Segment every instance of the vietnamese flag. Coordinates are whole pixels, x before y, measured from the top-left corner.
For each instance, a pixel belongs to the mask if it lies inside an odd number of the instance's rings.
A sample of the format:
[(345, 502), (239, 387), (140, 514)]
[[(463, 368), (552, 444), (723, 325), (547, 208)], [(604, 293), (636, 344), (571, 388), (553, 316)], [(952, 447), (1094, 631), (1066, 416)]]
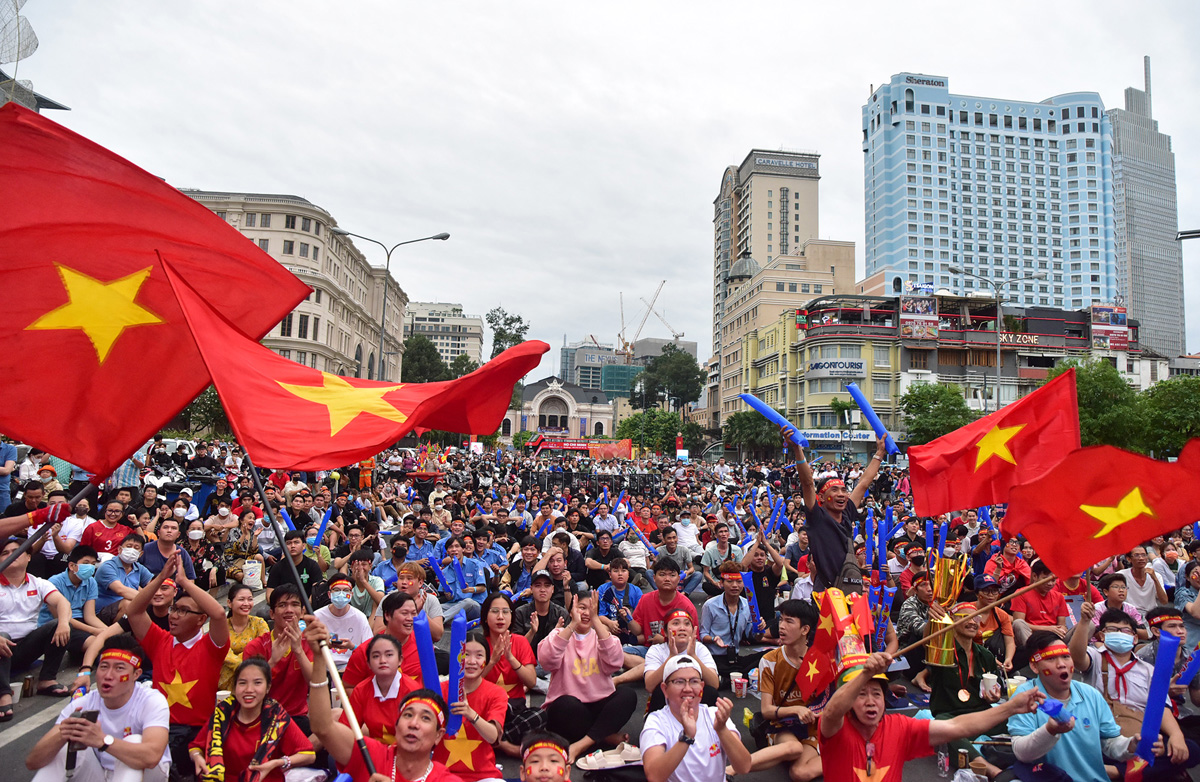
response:
[(834, 589), (827, 589), (822, 595), (820, 603), (820, 617), (809, 648), (801, 662), (796, 678), (797, 690), (806, 701), (823, 691), (834, 681), (837, 673), (836, 667), (839, 641), (854, 620), (841, 593)]
[(538, 365), (549, 344), (532, 340), (508, 349), (478, 369), (457, 380), (420, 384), (391, 383), (340, 377), (283, 358), (243, 334), (204, 300), (168, 261), (163, 266), (236, 435), (256, 466), (305, 470), (325, 469), (354, 463), (379, 453), (416, 428), (437, 429), (466, 434), (492, 434), (498, 429), (511, 400), (514, 383)]
[(4, 404), (0, 406), (0, 431), (105, 477), (209, 385), (208, 375), (159, 262), (158, 253), (170, 258), (202, 297), (217, 304), (245, 335), (259, 339), (310, 292), (308, 287), (224, 220), (165, 182), (106, 149), (17, 104), (0, 106), (0, 279), (5, 296), (0, 312), (0, 376), (4, 377)]
[(1077, 450), (1044, 475), (1013, 488), (1002, 527), (1006, 534), (1026, 536), (1052, 571), (1062, 577), (1078, 573), (1097, 562), (1157, 536), (1190, 524), (1200, 513), (1200, 439), (1194, 439), (1186, 445), (1175, 463), (1159, 461), (1111, 446), (1095, 446)]
[(1039, 477), (1080, 446), (1080, 435), (1075, 372), (1072, 368), (1036, 391), (994, 413), (923, 445), (911, 447), (908, 451), (915, 514), (928, 517), (957, 510), (1007, 502), (1010, 489), (1017, 484)]

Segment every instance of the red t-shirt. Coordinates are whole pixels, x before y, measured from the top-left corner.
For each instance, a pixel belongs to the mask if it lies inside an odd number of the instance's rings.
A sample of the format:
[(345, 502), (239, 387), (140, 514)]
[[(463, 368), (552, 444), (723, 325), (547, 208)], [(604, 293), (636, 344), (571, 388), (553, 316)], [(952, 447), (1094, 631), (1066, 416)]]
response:
[(280, 473), (272, 472), (268, 477), (268, 482), (276, 487), (279, 492), (282, 492), (289, 479), (289, 475), (286, 473)]
[(1052, 591), (1061, 593), (1064, 597), (1082, 595), (1087, 595), (1088, 602), (1097, 603), (1102, 602), (1104, 599), (1099, 590), (1090, 583), (1081, 578), (1078, 585), (1075, 589), (1071, 589), (1066, 586), (1064, 580), (1058, 579)]
[[(399, 714), (399, 704), (408, 693), (421, 688), (420, 684), (410, 677), (399, 674), (396, 696), (389, 698), (381, 698), (377, 696), (373, 677), (367, 679), (355, 686), (349, 697), (350, 704), (360, 725), (366, 725), (367, 734), (388, 744), (395, 744), (394, 730)], [(339, 718), (342, 724), (350, 725), (344, 711)]]
[(1036, 589), (1020, 595), (1013, 599), (1011, 606), (1013, 614), (1024, 612), (1026, 622), (1031, 625), (1040, 626), (1051, 626), (1057, 624), (1058, 618), (1067, 616), (1068, 610), (1063, 594), (1052, 589), (1044, 598)]
[[(395, 765), (395, 746), (385, 744), (371, 737), (364, 737), (368, 752), (378, 772), (399, 782), (412, 782), (399, 774), (392, 776)], [(349, 774), (354, 782), (366, 782), (370, 775), (357, 748), (353, 750), (349, 763), (343, 767), (339, 765), (339, 771)], [(425, 782), (464, 782), (459, 776), (450, 772), (440, 763), (434, 761), (432, 769), (425, 778)]]
[[(282, 705), (285, 711), (292, 716), (303, 716), (308, 714), (308, 699), (309, 683), (304, 676), (294, 653), (290, 649), (273, 667), (269, 695)], [(249, 642), (243, 650), (243, 660), (259, 656), (269, 662), (273, 649), (273, 641), (270, 631)], [(313, 660), (313, 652), (306, 640), (302, 639), (302, 647), (309, 660)]]
[(110, 529), (101, 521), (97, 521), (88, 525), (84, 530), (79, 543), (92, 547), (99, 553), (107, 553), (115, 555), (119, 552), (121, 541), (134, 531), (122, 524), (118, 524)]
[[(508, 699), (525, 698), (526, 689), (505, 655), (493, 667), (486, 677), (488, 681), (495, 683), (505, 691)], [(513, 655), (522, 666), (536, 664), (536, 660), (532, 649), (527, 639), (522, 635), (510, 634), (510, 639)]]
[[(222, 748), (222, 754), (227, 779), (237, 779), (253, 760), (262, 731), (261, 720), (245, 725), (234, 717), (229, 721)], [(268, 761), (300, 753), (315, 754), (311, 742), (295, 722), (290, 722), (275, 750), (263, 760)], [(197, 748), (207, 755), (209, 738), (212, 726), (210, 720), (188, 747)], [(260, 782), (284, 782), (284, 773), (279, 767), (264, 777), (259, 777)]]
[[(359, 683), (369, 679), (372, 675), (366, 655), (366, 651), (371, 639), (369, 639), (358, 646), (352, 653), (341, 676), (346, 687), (357, 687)], [(418, 651), (414, 637), (411, 633), (402, 644), (400, 672), (420, 683), (423, 679)]]
[(647, 639), (656, 634), (665, 634), (664, 630), (667, 616), (675, 610), (680, 609), (687, 611), (695, 627), (699, 627), (699, 621), (695, 607), (691, 600), (682, 594), (677, 592), (669, 605), (663, 606), (660, 600), (658, 590), (644, 594), (634, 610), (633, 619), (641, 628), (644, 635)]
[(190, 647), (175, 640), (173, 635), (152, 623), (140, 642), (153, 666), (152, 686), (166, 696), (172, 724), (201, 726), (207, 723), (215, 706), (218, 681), (223, 664), (230, 647), (228, 642), (218, 648), (207, 633), (202, 633)]
[(870, 740), (873, 749), (871, 774), (867, 774), (868, 742), (851, 722), (853, 716), (848, 714), (845, 718), (841, 729), (833, 736), (828, 738), (818, 731), (824, 778), (828, 782), (855, 782), (860, 779), (875, 782), (902, 782), (904, 765), (911, 760), (933, 754), (929, 736), (931, 721), (915, 719), (897, 714), (885, 714)]
[[(460, 777), (464, 782), (501, 776), (497, 768), (494, 750), (480, 735), (473, 724), (464, 717), (462, 726), (454, 737), (446, 735), (433, 750), (433, 759)], [(505, 691), (497, 685), (485, 680), (472, 692), (467, 694), (467, 702), (474, 711), (479, 714), (482, 721), (499, 723), (502, 732), (507, 709), (507, 699)], [(448, 681), (442, 684), (441, 691), (448, 705), (451, 701)]]

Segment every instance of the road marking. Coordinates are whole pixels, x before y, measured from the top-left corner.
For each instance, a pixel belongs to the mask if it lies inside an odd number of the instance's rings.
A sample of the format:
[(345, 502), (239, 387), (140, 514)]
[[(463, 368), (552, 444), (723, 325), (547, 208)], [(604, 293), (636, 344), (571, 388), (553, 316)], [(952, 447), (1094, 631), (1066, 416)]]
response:
[(25, 718), (11, 727), (0, 732), (0, 748), (4, 747), (29, 733), (38, 729), (47, 723), (52, 722), (62, 710), (62, 702), (58, 701), (49, 705)]

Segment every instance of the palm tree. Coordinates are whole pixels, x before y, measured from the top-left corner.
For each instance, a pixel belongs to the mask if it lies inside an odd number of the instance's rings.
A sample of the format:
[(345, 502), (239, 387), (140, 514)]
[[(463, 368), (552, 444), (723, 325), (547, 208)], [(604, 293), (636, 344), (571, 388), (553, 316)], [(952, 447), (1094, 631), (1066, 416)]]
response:
[(732, 414), (726, 419), (723, 434), (723, 440), (728, 445), (732, 445), (749, 452), (751, 456), (772, 452), (780, 448), (781, 442), (778, 428), (763, 416), (754, 411), (745, 411)]

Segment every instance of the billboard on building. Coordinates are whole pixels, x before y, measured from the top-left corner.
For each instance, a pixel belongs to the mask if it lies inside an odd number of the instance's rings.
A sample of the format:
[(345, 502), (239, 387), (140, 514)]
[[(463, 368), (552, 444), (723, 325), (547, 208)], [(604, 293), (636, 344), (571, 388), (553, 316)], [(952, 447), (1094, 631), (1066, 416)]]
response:
[(1096, 349), (1123, 351), (1128, 349), (1129, 344), (1127, 312), (1126, 308), (1110, 305), (1092, 305), (1091, 310), (1091, 324), (1092, 347)]
[(911, 339), (938, 339), (938, 306), (937, 299), (932, 296), (901, 296), (899, 300), (900, 304), (899, 320), (902, 338)]

